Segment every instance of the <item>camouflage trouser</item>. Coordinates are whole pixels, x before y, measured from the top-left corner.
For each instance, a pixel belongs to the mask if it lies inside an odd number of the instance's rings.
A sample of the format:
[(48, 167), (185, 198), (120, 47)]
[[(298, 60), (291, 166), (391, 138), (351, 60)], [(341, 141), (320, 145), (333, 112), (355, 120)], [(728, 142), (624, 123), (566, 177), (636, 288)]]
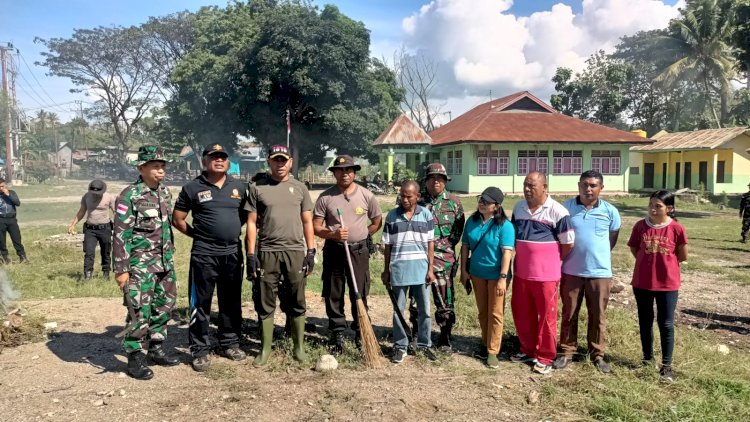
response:
[(744, 238), (747, 234), (750, 229), (750, 217), (743, 217), (742, 224), (742, 229), (741, 236)]
[(125, 352), (129, 353), (145, 349), (148, 342), (161, 342), (166, 339), (167, 331), (166, 325), (171, 316), (171, 312), (176, 301), (176, 280), (174, 270), (158, 273), (150, 273), (140, 269), (131, 269), (130, 278), (125, 288), (125, 293), (131, 304), (136, 316), (136, 321), (124, 337), (122, 344)]
[[(433, 299), (436, 308), (435, 315), (435, 320), (438, 326), (443, 327), (451, 327), (455, 322), (454, 301), (455, 289), (452, 274), (453, 264), (449, 263), (444, 263), (444, 269), (438, 270), (433, 267), (433, 271), (436, 278), (435, 283), (436, 287), (442, 298), (442, 307), (440, 298), (435, 295), (433, 290)], [(410, 290), (409, 297), (409, 316), (412, 327), (416, 327), (417, 317), (417, 304)]]

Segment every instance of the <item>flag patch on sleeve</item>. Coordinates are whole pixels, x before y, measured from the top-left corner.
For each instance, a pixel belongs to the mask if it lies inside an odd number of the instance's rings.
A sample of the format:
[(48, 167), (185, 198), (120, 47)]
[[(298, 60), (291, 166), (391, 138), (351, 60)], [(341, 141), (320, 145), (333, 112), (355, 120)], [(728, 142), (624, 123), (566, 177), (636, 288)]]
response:
[(116, 212), (119, 214), (126, 214), (128, 210), (128, 209), (127, 205), (121, 203), (117, 205)]

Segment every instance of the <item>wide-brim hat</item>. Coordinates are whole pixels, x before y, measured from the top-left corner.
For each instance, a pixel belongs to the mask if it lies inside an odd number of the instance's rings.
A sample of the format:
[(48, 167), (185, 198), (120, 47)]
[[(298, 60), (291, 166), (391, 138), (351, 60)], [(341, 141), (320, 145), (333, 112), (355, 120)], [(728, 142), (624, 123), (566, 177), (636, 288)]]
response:
[(333, 165), (328, 168), (329, 171), (333, 171), (335, 169), (340, 168), (338, 169), (352, 168), (356, 171), (361, 170), (361, 166), (355, 163), (352, 157), (348, 155), (341, 155), (334, 158)]
[(130, 164), (135, 166), (139, 166), (151, 161), (161, 161), (167, 163), (173, 161), (166, 158), (164, 152), (163, 148), (155, 145), (146, 145), (140, 147), (138, 151), (138, 155), (136, 160), (131, 161)]

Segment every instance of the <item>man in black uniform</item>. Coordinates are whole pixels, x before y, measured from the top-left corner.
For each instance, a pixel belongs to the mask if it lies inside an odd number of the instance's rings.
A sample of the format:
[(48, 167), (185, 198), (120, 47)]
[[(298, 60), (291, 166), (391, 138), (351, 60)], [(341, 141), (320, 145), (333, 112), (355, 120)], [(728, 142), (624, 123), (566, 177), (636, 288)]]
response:
[(0, 263), (9, 264), (10, 260), (8, 256), (8, 250), (6, 246), (6, 232), (10, 235), (12, 243), (21, 262), (28, 262), (21, 238), (21, 234), (16, 217), (16, 207), (20, 206), (20, 200), (15, 191), (9, 190), (5, 179), (0, 178)]
[[(741, 239), (742, 244), (747, 242), (747, 234), (750, 229), (750, 190), (742, 195), (739, 208), (739, 215), (742, 220)], [(750, 184), (747, 185), (750, 187)]]
[[(207, 370), (210, 365), (209, 354), (211, 349), (209, 335), (209, 321), (214, 287), (216, 287), (219, 308), (218, 323), (219, 354), (237, 362), (247, 356), (239, 347), (242, 320), (241, 295), (243, 266), (242, 249), (240, 242), (241, 228), (247, 216), (244, 210), (246, 196), (245, 184), (227, 175), (229, 164), (227, 151), (223, 145), (215, 143), (207, 146), (203, 151), (204, 172), (183, 187), (174, 208), (173, 223), (178, 230), (193, 239), (190, 264), (189, 289), (190, 318), (189, 339), (193, 369), (200, 372)], [(190, 211), (193, 216), (193, 226), (188, 225), (185, 219)]]

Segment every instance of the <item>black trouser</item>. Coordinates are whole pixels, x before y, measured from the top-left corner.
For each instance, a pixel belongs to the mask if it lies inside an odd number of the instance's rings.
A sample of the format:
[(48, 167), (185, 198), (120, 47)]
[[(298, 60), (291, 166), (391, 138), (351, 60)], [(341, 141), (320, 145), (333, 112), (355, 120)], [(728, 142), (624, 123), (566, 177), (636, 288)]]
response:
[(18, 256), (22, 259), (26, 257), (24, 248), (22, 244), (21, 234), (16, 217), (0, 217), (0, 254), (7, 262), (8, 255), (8, 251), (6, 243), (6, 231), (10, 236), (11, 240)]
[(674, 317), (678, 296), (678, 291), (655, 291), (633, 288), (637, 306), (641, 340), (643, 355), (644, 359), (648, 360), (653, 358), (653, 337), (654, 301), (656, 304), (656, 319), (660, 334), (660, 340), (662, 352), (662, 365), (671, 365), (674, 347)]
[(306, 307), (305, 292), (306, 278), (302, 270), (306, 251), (284, 250), (286, 251), (261, 251), (258, 256), (261, 263), (262, 274), (258, 283), (255, 298), (255, 308), (258, 313), (259, 320), (265, 320), (274, 316), (277, 298), (281, 301), (281, 308), (290, 319), (306, 315)]
[[(329, 319), (329, 331), (342, 331), (346, 328), (345, 303), (344, 296), (348, 287), (353, 322), (352, 330), (359, 331), (359, 322), (355, 295), (352, 287), (351, 273), (348, 266), (344, 245), (327, 239), (323, 249), (323, 270), (322, 274), (323, 288), (322, 295), (325, 301), (327, 315)], [(360, 297), (366, 306), (370, 286), (369, 263), (369, 251), (365, 240), (348, 245)]]
[(101, 255), (101, 264), (102, 272), (110, 273), (111, 267), (112, 226), (111, 223), (96, 225), (91, 225), (84, 223), (84, 238), (83, 242), (84, 256), (84, 274), (93, 270), (95, 259), (95, 251), (98, 243)]
[(243, 278), (243, 262), (241, 250), (235, 254), (219, 256), (202, 255), (196, 254), (191, 255), (189, 275), (190, 309), (189, 342), (191, 354), (195, 357), (207, 355), (211, 348), (209, 335), (210, 314), (214, 288), (216, 286), (218, 303), (218, 336), (219, 346), (223, 349), (238, 347), (242, 322), (241, 293)]

